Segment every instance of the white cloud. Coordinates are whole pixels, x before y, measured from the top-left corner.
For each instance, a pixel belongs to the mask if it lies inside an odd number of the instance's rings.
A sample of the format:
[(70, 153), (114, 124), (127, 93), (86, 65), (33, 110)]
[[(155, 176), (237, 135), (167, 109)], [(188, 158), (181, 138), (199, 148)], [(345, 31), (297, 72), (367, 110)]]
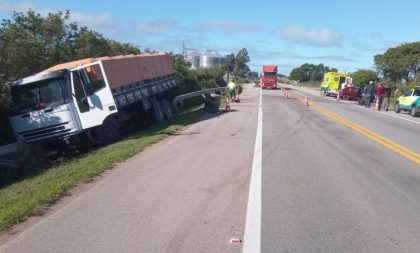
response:
[(376, 39), (380, 39), (384, 38), (384, 35), (379, 33), (366, 33), (362, 35), (364, 36), (362, 37), (367, 38)]
[[(94, 28), (103, 25), (104, 23), (112, 21), (112, 17), (110, 13), (106, 12), (98, 13), (88, 13), (84, 12), (70, 11), (70, 21), (79, 23), (82, 26), (86, 26), (90, 28)], [(42, 15), (46, 15), (49, 13), (55, 13), (59, 11), (59, 10), (55, 10), (48, 7), (41, 7), (37, 5), (31, 3), (25, 2), (15, 3), (5, 2), (0, 2), (0, 12), (10, 12), (14, 11), (18, 12), (22, 12), (24, 13), (30, 10), (32, 10)], [(64, 12), (66, 10), (60, 10)]]
[(253, 52), (256, 57), (260, 59), (276, 58), (290, 61), (291, 60), (296, 60), (312, 61), (314, 60), (319, 61), (323, 61), (346, 62), (358, 62), (356, 57), (336, 54), (314, 55), (302, 55), (289, 51), (283, 51), (263, 50), (254, 50)]
[(213, 20), (204, 22), (195, 25), (194, 30), (203, 32), (211, 30), (211, 31), (232, 32), (249, 32), (260, 31), (263, 27), (262, 25), (258, 24), (253, 24), (241, 23), (228, 20)]
[(91, 14), (93, 13), (86, 13), (82, 12), (70, 11), (70, 21), (72, 22), (76, 22), (82, 26), (86, 26), (90, 28), (99, 26), (103, 24), (112, 20), (112, 18), (111, 14), (107, 12), (99, 13)]
[(6, 1), (2, 2), (0, 2), (0, 12), (14, 12), (12, 11), (21, 12), (26, 12), (30, 9), (35, 11), (43, 15), (54, 11), (50, 8), (46, 7), (42, 8), (33, 4), (26, 2), (15, 3), (11, 3)]
[(166, 19), (162, 19), (160, 20), (156, 20), (148, 22), (141, 22), (136, 24), (135, 27), (136, 31), (145, 34), (157, 34), (161, 33), (174, 29), (178, 27), (178, 25), (177, 21), (173, 20)]
[(325, 28), (307, 28), (295, 26), (284, 27), (278, 28), (277, 33), (280, 36), (286, 39), (299, 44), (324, 47), (339, 46), (340, 44), (341, 37), (339, 33)]
[(380, 50), (385, 52), (386, 51), (391, 48), (392, 48), (402, 45), (403, 43), (399, 41), (392, 40), (388, 40), (386, 41), (382, 41), (383, 46), (382, 46)]
[(343, 55), (330, 54), (326, 55), (309, 56), (305, 56), (293, 54), (289, 54), (290, 58), (294, 59), (309, 60), (323, 60), (339, 62), (357, 62), (357, 61), (354, 57), (350, 57)]
[(312, 58), (315, 59), (323, 59), (332, 61), (341, 62), (359, 62), (353, 57), (349, 57), (342, 55), (324, 55), (326, 56), (314, 57)]
[(371, 39), (367, 39), (364, 37), (362, 38), (356, 38), (351, 44), (352, 47), (356, 50), (362, 52), (367, 52), (371, 54), (381, 54), (383, 53), (390, 48), (398, 46), (402, 44), (404, 42), (393, 40), (386, 40), (381, 37)]

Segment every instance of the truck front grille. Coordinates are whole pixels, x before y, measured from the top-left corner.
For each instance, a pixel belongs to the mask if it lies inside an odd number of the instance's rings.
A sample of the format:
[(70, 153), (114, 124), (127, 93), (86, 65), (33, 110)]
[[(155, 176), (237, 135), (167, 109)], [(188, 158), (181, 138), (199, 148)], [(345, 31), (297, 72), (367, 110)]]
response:
[(68, 122), (63, 122), (65, 123), (56, 124), (27, 131), (22, 132), (18, 133), (27, 141), (37, 140), (42, 139), (46, 139), (50, 137), (64, 135), (70, 131), (72, 130), (70, 128), (66, 128), (66, 125), (70, 123)]

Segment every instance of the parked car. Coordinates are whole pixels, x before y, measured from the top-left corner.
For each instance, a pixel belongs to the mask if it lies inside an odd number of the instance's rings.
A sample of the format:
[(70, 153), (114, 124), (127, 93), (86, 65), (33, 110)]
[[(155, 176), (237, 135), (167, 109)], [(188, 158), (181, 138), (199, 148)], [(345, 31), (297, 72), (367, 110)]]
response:
[(398, 99), (395, 105), (394, 109), (396, 113), (398, 113), (402, 110), (407, 111), (409, 111), (412, 116), (414, 117), (418, 114), (420, 113), (420, 87), (414, 87), (416, 88), (407, 91), (401, 96)]
[(362, 98), (362, 94), (361, 90), (357, 87), (351, 86), (353, 87), (346, 86), (348, 87), (345, 87), (339, 91), (339, 96), (344, 100), (351, 100), (356, 101)]

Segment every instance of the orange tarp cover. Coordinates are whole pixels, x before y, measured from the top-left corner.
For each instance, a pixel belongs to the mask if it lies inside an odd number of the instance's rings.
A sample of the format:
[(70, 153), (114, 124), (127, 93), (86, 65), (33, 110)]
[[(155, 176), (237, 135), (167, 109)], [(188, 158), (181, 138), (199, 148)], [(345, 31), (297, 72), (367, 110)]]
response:
[(126, 55), (124, 56), (120, 55), (111, 57), (107, 56), (98, 58), (90, 58), (59, 64), (44, 70), (46, 72), (64, 69), (73, 69), (94, 62), (101, 61), (103, 65), (108, 82), (111, 88), (116, 88), (144, 80), (171, 74), (174, 72), (171, 62), (170, 56), (166, 53), (155, 53), (153, 54)]

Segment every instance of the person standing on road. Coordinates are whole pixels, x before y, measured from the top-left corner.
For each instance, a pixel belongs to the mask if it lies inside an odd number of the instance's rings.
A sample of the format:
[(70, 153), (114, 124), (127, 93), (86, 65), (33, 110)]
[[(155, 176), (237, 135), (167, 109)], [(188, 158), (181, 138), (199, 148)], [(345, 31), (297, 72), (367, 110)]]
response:
[(383, 97), (385, 92), (385, 88), (383, 84), (384, 83), (379, 83), (377, 87), (376, 88), (376, 98), (378, 102), (379, 106), (378, 110), (382, 109), (381, 108)]
[(254, 87), (260, 87), (260, 83), (259, 79), (255, 79), (254, 82)]
[(388, 111), (389, 107), (390, 99), (392, 95), (392, 89), (389, 84), (385, 88), (383, 103), (383, 109), (384, 107), (385, 111)]
[(233, 79), (232, 78), (231, 82), (228, 83), (227, 87), (228, 99), (228, 103), (230, 103), (234, 100), (236, 91), (236, 86)]
[(373, 81), (370, 81), (366, 89), (365, 94), (365, 107), (368, 108), (370, 107), (370, 104), (373, 97), (374, 91), (374, 86)]

